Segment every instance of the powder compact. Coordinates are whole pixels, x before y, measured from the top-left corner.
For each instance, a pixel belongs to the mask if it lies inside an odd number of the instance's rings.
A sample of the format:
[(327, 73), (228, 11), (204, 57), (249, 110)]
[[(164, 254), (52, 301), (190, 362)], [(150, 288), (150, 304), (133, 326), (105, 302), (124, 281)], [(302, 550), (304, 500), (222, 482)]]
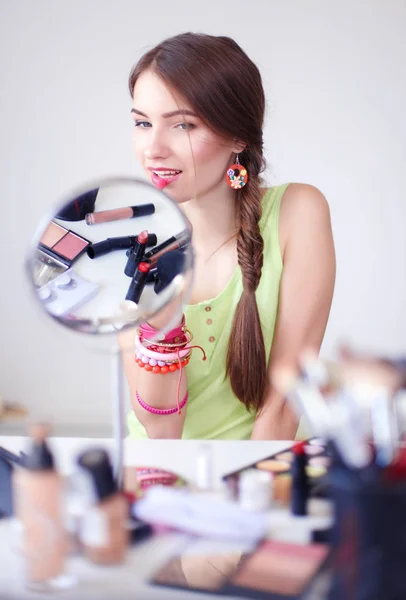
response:
[(86, 249), (91, 242), (84, 238), (52, 221), (51, 221), (40, 239), (39, 247), (46, 253), (64, 264), (69, 268), (81, 255)]
[(90, 241), (58, 224), (53, 221), (51, 221), (42, 235), (36, 251), (35, 261), (34, 280), (37, 287), (42, 287), (66, 271), (86, 250), (91, 243)]

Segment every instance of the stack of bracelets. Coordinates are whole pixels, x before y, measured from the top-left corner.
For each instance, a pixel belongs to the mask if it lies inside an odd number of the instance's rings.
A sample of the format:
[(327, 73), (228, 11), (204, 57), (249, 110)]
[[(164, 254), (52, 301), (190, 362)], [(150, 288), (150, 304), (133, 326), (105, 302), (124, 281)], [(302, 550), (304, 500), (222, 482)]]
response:
[(157, 337), (157, 330), (151, 327), (148, 323), (144, 323), (137, 331), (135, 346), (135, 360), (139, 367), (154, 374), (164, 374), (173, 373), (179, 370), (179, 376), (177, 388), (177, 406), (169, 409), (158, 409), (148, 405), (142, 400), (137, 391), (136, 396), (139, 403), (145, 410), (154, 414), (163, 415), (167, 415), (175, 413), (181, 414), (181, 409), (186, 405), (188, 398), (188, 392), (186, 392), (185, 398), (179, 404), (179, 390), (182, 377), (182, 371), (189, 362), (193, 348), (200, 348), (203, 353), (203, 360), (207, 360), (204, 350), (199, 346), (191, 346), (190, 343), (193, 339), (192, 335), (185, 325), (185, 318), (183, 316), (181, 325), (171, 330), (161, 340), (151, 339)]

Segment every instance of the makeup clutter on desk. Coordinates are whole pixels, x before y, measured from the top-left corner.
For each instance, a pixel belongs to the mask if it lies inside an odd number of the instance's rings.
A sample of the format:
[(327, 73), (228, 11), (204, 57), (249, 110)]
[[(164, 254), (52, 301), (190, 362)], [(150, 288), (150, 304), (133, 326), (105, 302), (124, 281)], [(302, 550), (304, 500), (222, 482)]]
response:
[[(281, 517), (289, 521), (290, 508), (286, 509), (272, 497), (272, 475), (264, 470), (261, 485), (262, 505), (247, 502), (247, 490), (243, 490), (240, 500), (231, 499), (226, 486), (218, 492), (214, 489), (212, 475), (212, 458), (210, 445), (203, 443), (196, 452), (196, 481), (187, 481), (173, 472), (141, 464), (125, 469), (125, 492), (118, 489), (108, 453), (101, 447), (86, 448), (76, 456), (74, 471), (65, 479), (59, 475), (57, 456), (53, 456), (49, 427), (36, 423), (30, 430), (30, 441), (19, 456), (6, 451), (2, 452), (2, 461), (8, 463), (12, 511), (21, 526), (19, 546), (23, 565), (21, 574), (29, 588), (39, 592), (64, 589), (73, 585), (80, 586), (70, 558), (80, 556), (85, 560), (105, 567), (126, 562), (131, 545), (151, 535), (176, 531), (186, 535), (180, 540), (177, 555), (182, 557), (183, 566), (188, 565), (188, 577), (195, 578), (202, 558), (217, 552), (219, 561), (233, 564), (234, 558), (257, 561), (264, 551), (280, 561), (290, 551), (298, 553), (298, 560), (306, 563), (306, 577), (296, 581), (299, 590), (308, 585), (328, 556), (328, 544), (323, 544), (293, 543), (293, 534), (288, 535), (288, 529), (295, 530), (294, 519), (306, 521), (307, 516), (292, 516), (290, 523), (285, 523), (285, 539), (280, 528), (279, 538), (272, 534), (272, 523)], [(302, 490), (291, 505), (294, 513), (306, 510), (307, 489), (297, 505)], [(164, 584), (162, 570), (168, 567), (163, 564), (150, 583)], [(298, 475), (300, 480), (304, 463), (300, 458), (298, 462)], [(325, 528), (331, 519), (325, 514)], [(294, 448), (303, 449), (306, 445), (300, 444)]]
[[(173, 473), (143, 464), (125, 469), (125, 495), (117, 490), (106, 453), (101, 449), (83, 450), (77, 461), (78, 468), (65, 487), (65, 533), (70, 541), (70, 551), (81, 552), (85, 559), (103, 564), (125, 559), (129, 533), (125, 524), (131, 518), (149, 529), (147, 535), (176, 531), (187, 535), (173, 554), (156, 569), (148, 581), (153, 585), (242, 597), (277, 599), (315, 598), (370, 600), (386, 598), (393, 600), (405, 597), (404, 563), (406, 548), (406, 528), (404, 514), (406, 504), (404, 422), (396, 408), (404, 401), (394, 367), (385, 367), (392, 375), (370, 379), (371, 370), (354, 372), (351, 364), (327, 363), (307, 357), (299, 374), (280, 369), (275, 375), (275, 383), (305, 420), (314, 436), (224, 475), (222, 490), (216, 491), (213, 486), (211, 444), (202, 443), (196, 457), (196, 481), (187, 481)], [(37, 471), (26, 478), (26, 498), (38, 504), (45, 486), (38, 484), (43, 473)], [(55, 505), (50, 499), (51, 494), (62, 489), (55, 484), (54, 475), (48, 479), (49, 493), (43, 497), (42, 512), (55, 511)], [(29, 525), (33, 508), (17, 502), (18, 510)], [(38, 466), (38, 454), (34, 461), (27, 449), (26, 456), (17, 457), (17, 463)], [(29, 528), (30, 535), (39, 536), (38, 529), (47, 522), (38, 520), (35, 528)], [(43, 452), (40, 459), (51, 465), (48, 452)], [(113, 543), (113, 531), (122, 533)], [(66, 585), (65, 567), (61, 581)]]

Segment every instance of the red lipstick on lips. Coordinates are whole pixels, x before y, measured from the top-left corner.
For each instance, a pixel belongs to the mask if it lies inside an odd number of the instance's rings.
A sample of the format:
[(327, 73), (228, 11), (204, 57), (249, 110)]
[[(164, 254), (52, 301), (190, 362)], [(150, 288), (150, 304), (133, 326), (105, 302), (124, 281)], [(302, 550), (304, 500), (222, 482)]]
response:
[(161, 177), (156, 173), (160, 171), (165, 173), (166, 172), (176, 171), (175, 169), (165, 168), (164, 167), (154, 168), (148, 167), (151, 172), (151, 179), (153, 184), (161, 190), (165, 188), (169, 184), (174, 182), (178, 178), (181, 173), (181, 171), (175, 175), (167, 177)]

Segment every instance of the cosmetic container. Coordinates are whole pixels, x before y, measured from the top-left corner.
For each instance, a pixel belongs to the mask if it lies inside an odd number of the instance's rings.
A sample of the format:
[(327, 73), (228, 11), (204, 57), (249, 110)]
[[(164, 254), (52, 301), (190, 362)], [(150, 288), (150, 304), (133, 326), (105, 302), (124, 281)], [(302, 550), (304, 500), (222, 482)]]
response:
[(80, 527), (79, 535), (84, 554), (92, 562), (103, 565), (121, 563), (124, 559), (129, 540), (129, 533), (127, 523), (129, 516), (128, 502), (124, 495), (118, 489), (113, 474), (111, 463), (107, 452), (102, 449), (92, 449), (81, 454), (78, 459), (78, 464), (82, 475), (87, 476), (91, 483), (91, 488), (93, 495), (93, 502), (83, 517)]
[(24, 460), (23, 468), (15, 469), (13, 476), (14, 506), (15, 514), (22, 526), (22, 554), (25, 573), (25, 584), (34, 591), (50, 591), (71, 586), (75, 580), (65, 573), (65, 561), (67, 550), (67, 539), (63, 524), (62, 486), (62, 480), (55, 468), (53, 456), (48, 446), (46, 439), (48, 431), (44, 425), (37, 424), (30, 429), (31, 446)]
[(307, 502), (308, 502), (310, 486), (306, 470), (308, 460), (305, 448), (305, 443), (299, 443), (292, 447), (294, 455), (291, 470), (292, 476), (291, 499), (291, 511), (293, 515), (302, 516), (307, 514)]
[(248, 469), (240, 474), (238, 486), (238, 498), (240, 506), (246, 510), (253, 511), (262, 511), (266, 510), (270, 507), (272, 498), (272, 474), (269, 472), (256, 469)]
[(196, 486), (201, 490), (209, 490), (212, 488), (213, 480), (213, 466), (212, 449), (209, 444), (201, 444), (198, 449), (196, 461)]

